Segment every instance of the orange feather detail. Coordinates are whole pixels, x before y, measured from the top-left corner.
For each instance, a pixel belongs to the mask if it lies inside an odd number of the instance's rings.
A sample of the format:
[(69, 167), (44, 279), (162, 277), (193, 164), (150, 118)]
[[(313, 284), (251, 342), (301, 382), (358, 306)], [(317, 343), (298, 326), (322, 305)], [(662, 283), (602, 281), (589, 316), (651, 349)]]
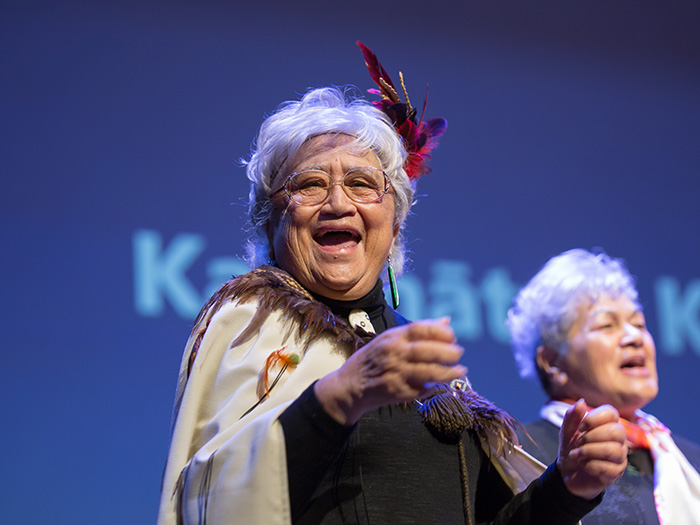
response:
[(264, 382), (266, 397), (269, 397), (269, 372), (273, 366), (282, 363), (282, 368), (281, 373), (289, 367), (296, 367), (299, 362), (299, 356), (295, 353), (283, 353), (286, 349), (286, 345), (280, 349), (274, 351), (267, 357), (264, 372)]

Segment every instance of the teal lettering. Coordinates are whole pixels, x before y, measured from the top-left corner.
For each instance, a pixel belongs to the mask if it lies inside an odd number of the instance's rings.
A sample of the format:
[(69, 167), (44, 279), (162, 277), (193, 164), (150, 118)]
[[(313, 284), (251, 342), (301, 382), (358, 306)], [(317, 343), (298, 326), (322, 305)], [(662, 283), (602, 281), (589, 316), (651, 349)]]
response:
[(431, 296), (430, 317), (436, 318), (446, 316), (451, 316), (451, 324), (458, 338), (470, 340), (478, 339), (482, 334), (482, 325), (479, 292), (470, 282), (471, 269), (468, 264), (456, 261), (438, 260), (431, 266), (432, 279), (429, 290)]
[(185, 317), (195, 317), (201, 306), (201, 298), (186, 276), (187, 270), (204, 249), (205, 242), (202, 236), (194, 234), (178, 234), (170, 243), (167, 248), (163, 250), (163, 242), (160, 233), (150, 230), (137, 230), (133, 236), (133, 250), (135, 309), (144, 316), (159, 316), (163, 311), (165, 297), (177, 313)]
[(512, 304), (513, 297), (517, 291), (517, 287), (512, 281), (509, 273), (506, 268), (497, 267), (488, 271), (481, 284), (482, 297), (486, 307), (486, 317), (488, 329), (490, 334), (494, 340), (504, 343), (509, 342), (509, 332), (505, 324), (508, 309)]
[(678, 355), (682, 354), (687, 338), (688, 342), (697, 355), (700, 355), (700, 280), (696, 279), (690, 282), (682, 294), (678, 279), (668, 276), (660, 276), (654, 284), (659, 324), (660, 340), (665, 353), (669, 355)]
[[(399, 311), (407, 320), (414, 321), (422, 319), (424, 315), (422, 306), (425, 304), (425, 296), (422, 283), (419, 278), (412, 274), (405, 274), (400, 277), (397, 283), (399, 294)], [(388, 287), (385, 290), (385, 297), (390, 306), (392, 300)]]

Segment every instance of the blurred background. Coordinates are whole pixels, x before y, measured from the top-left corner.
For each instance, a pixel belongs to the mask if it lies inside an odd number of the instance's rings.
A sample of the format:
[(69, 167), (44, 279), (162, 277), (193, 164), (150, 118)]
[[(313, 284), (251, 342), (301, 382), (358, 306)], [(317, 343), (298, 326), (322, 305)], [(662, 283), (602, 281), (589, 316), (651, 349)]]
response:
[(420, 107), (430, 83), (427, 115), (447, 117), (450, 125), (432, 159), (433, 173), (420, 180), (418, 201), (409, 220), (410, 267), (400, 283), (403, 314), (414, 319), (451, 314), (474, 388), (525, 422), (536, 418), (543, 396), (536, 384), (518, 378), (502, 320), (514, 294), (551, 256), (570, 248), (598, 248), (626, 260), (639, 285), (648, 321), (657, 344), (662, 393), (648, 408), (678, 434), (699, 441), (700, 425), (694, 403), (700, 395), (700, 247), (697, 231), (700, 220), (700, 5), (696, 2), (490, 2), (358, 1), (348, 4), (313, 1), (61, 1), (5, 0), (0, 8), (2, 231), (3, 365), (0, 369), (3, 465), (0, 486), (0, 522), (21, 524), (154, 523), (169, 439), (170, 414), (181, 353), (197, 311), (214, 288), (230, 276), (247, 270), (242, 261), (247, 183), (238, 159), (247, 156), (263, 116), (312, 87), (331, 84), (373, 88), (355, 40), (367, 43), (395, 79), (403, 71), (413, 104)]

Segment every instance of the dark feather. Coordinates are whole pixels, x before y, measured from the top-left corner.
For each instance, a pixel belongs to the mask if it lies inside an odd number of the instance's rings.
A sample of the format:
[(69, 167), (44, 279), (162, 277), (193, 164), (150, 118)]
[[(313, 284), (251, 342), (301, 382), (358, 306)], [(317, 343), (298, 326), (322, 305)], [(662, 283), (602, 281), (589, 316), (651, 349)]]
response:
[(195, 359), (199, 345), (213, 316), (225, 303), (236, 300), (242, 303), (258, 300), (258, 308), (245, 330), (237, 337), (232, 346), (240, 345), (255, 336), (272, 311), (281, 311), (288, 322), (286, 336), (291, 336), (295, 326), (299, 327), (297, 335), (304, 343), (304, 354), (313, 340), (324, 334), (329, 334), (344, 348), (349, 346), (350, 350), (346, 358), (373, 337), (368, 334), (359, 334), (352, 329), (345, 320), (334, 315), (326, 305), (317, 301), (295, 280), (281, 269), (269, 266), (262, 266), (250, 272), (232, 279), (223, 284), (204, 306), (197, 317), (193, 331), (197, 335), (190, 360), (190, 368)]
[(396, 91), (395, 86), (389, 75), (380, 63), (374, 53), (366, 46), (358, 40), (356, 43), (360, 48), (363, 54), (367, 68), (371, 77), (374, 81), (381, 89), (383, 95), (393, 100), (393, 97), (380, 82), (380, 78), (384, 80), (393, 90), (395, 95)]
[(384, 112), (391, 120), (397, 132), (403, 140), (404, 147), (408, 153), (404, 166), (407, 176), (412, 180), (430, 172), (427, 162), (430, 158), (430, 151), (437, 146), (439, 137), (443, 134), (447, 127), (447, 121), (442, 118), (432, 118), (427, 121), (423, 120), (427, 104), (428, 90), (426, 86), (426, 95), (420, 120), (416, 123), (416, 110), (411, 106), (402, 80), (406, 102), (402, 102), (386, 70), (382, 67), (374, 53), (366, 45), (356, 41), (362, 52), (371, 77), (381, 90), (371, 89), (367, 91), (383, 96), (381, 100), (372, 102), (374, 106)]

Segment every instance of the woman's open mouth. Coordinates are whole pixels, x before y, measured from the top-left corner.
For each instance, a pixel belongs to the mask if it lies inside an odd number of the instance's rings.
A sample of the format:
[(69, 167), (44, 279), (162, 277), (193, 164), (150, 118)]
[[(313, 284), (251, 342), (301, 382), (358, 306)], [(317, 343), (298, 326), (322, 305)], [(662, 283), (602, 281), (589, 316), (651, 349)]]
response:
[(625, 358), (620, 366), (621, 371), (626, 375), (641, 376), (645, 376), (649, 375), (649, 371), (646, 365), (646, 360), (644, 356), (639, 355)]
[(361, 237), (353, 231), (347, 230), (327, 230), (313, 236), (314, 241), (319, 245), (325, 248), (342, 249), (355, 247), (361, 241)]

